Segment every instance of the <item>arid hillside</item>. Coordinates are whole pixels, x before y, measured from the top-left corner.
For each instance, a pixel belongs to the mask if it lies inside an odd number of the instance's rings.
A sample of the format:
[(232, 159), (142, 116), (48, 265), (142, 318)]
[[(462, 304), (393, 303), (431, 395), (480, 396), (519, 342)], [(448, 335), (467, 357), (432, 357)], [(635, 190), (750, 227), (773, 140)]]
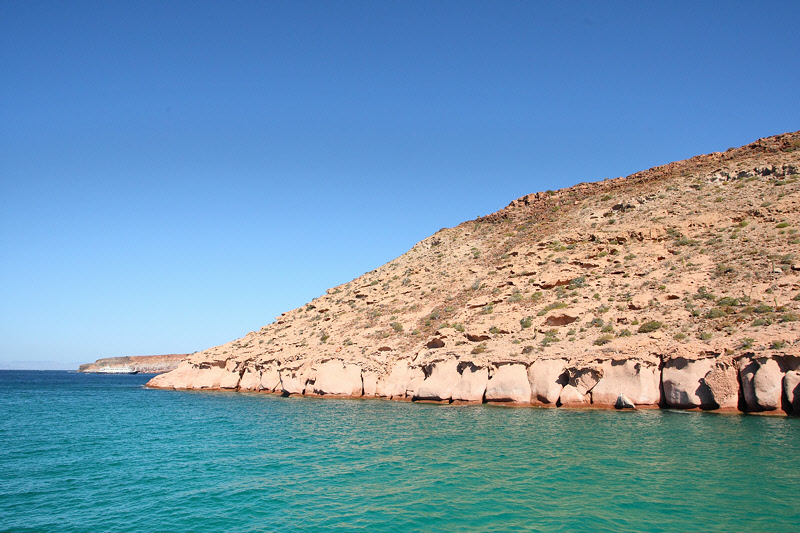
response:
[(785, 413), (800, 412), (800, 275), (800, 131), (762, 139), (744, 147), (695, 157), (620, 178), (527, 195), (510, 203), (505, 209), (432, 235), (398, 258), (295, 309), (282, 314), (276, 321), (235, 341), (189, 355), (177, 370), (152, 379), (151, 387), (198, 389), (230, 389), (327, 396), (373, 397), (450, 402), (503, 402), (549, 406), (620, 406), (693, 408)]

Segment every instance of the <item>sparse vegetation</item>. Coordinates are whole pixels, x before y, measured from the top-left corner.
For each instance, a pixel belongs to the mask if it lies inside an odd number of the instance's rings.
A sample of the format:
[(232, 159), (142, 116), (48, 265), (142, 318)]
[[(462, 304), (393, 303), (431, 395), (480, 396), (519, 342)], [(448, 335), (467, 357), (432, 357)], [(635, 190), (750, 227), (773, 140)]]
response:
[(542, 316), (546, 315), (549, 311), (568, 307), (567, 303), (561, 302), (554, 302), (549, 304), (543, 309), (537, 313), (537, 316)]
[(663, 327), (663, 322), (652, 320), (641, 325), (638, 329), (638, 333), (649, 333), (657, 330)]

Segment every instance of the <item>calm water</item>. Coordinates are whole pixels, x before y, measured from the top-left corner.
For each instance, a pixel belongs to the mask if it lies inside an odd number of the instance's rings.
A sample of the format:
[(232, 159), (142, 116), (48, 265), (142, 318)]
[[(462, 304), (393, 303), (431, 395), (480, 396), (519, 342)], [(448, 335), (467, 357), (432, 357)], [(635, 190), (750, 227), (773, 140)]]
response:
[(103, 376), (53, 372), (0, 371), (0, 531), (506, 531), (644, 530), (655, 531), (800, 531), (800, 419), (658, 411), (626, 412), (517, 409), (477, 406), (458, 407), (375, 401), (326, 400), (229, 393), (160, 391), (141, 388), (150, 376)]

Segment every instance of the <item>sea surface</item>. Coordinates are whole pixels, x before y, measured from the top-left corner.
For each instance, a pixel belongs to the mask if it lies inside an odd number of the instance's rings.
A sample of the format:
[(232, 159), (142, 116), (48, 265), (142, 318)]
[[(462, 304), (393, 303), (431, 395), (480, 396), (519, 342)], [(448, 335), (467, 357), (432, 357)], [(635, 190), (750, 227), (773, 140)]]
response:
[(800, 531), (800, 419), (656, 410), (629, 412), (416, 404), (374, 400), (333, 400), (277, 397), (263, 394), (145, 390), (148, 375), (99, 375), (58, 372), (0, 371), (0, 531), (197, 531)]

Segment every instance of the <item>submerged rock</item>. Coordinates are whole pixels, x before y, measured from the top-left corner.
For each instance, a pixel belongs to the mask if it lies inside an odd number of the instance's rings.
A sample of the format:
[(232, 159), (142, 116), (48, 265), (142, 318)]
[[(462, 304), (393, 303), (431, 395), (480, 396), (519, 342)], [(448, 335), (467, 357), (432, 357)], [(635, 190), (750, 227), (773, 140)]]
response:
[(614, 405), (616, 409), (635, 409), (635, 405), (632, 400), (628, 398), (623, 394), (619, 394), (616, 401)]

